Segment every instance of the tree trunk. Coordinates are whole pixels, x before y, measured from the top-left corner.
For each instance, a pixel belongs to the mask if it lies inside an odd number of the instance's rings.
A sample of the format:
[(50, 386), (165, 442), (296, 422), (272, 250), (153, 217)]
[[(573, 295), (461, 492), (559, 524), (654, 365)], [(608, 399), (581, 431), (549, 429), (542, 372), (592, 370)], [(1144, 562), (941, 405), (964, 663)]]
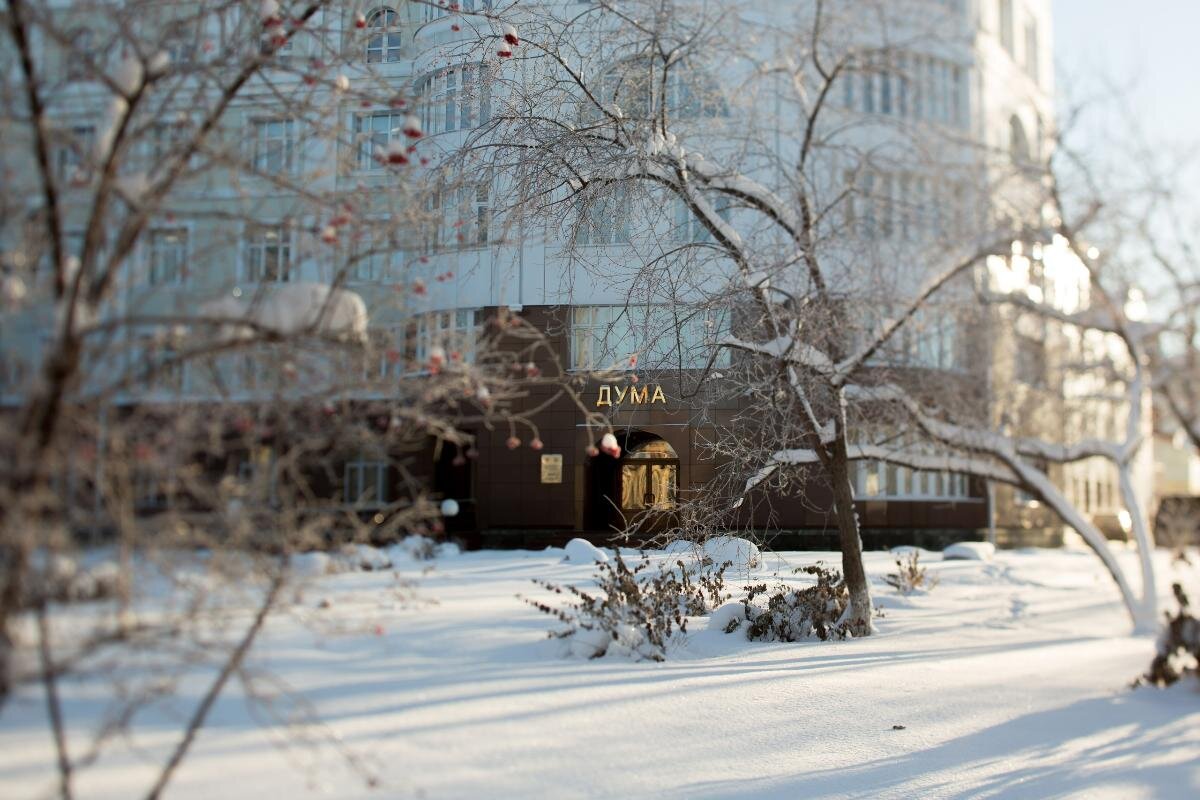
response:
[(873, 611), (869, 585), (862, 558), (862, 545), (857, 514), (855, 509), (844, 426), (839, 425), (835, 439), (828, 447), (829, 460), (827, 466), (834, 497), (834, 510), (839, 532), (839, 538), (842, 555), (842, 568), (850, 598), (849, 629), (855, 637), (871, 635), (873, 628), (872, 621)]

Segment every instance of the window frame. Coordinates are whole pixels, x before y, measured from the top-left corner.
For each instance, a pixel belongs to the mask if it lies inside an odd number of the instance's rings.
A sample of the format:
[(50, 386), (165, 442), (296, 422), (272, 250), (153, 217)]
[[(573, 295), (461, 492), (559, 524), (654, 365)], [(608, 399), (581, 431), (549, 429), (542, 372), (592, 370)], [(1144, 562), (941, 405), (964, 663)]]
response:
[[(145, 284), (152, 287), (187, 285), (189, 277), (189, 264), (192, 253), (192, 231), (190, 225), (175, 223), (153, 226), (147, 232), (144, 267)], [(175, 265), (174, 276), (166, 280), (155, 280), (155, 258), (161, 248), (157, 247), (156, 236), (162, 233), (173, 232), (183, 233), (182, 251), (176, 254), (179, 263)]]
[[(366, 26), (367, 38), (363, 51), (363, 63), (384, 65), (402, 62), (404, 45), (399, 11), (389, 6), (380, 6), (366, 15)], [(372, 58), (372, 52), (378, 52), (379, 58)], [(383, 24), (376, 22), (382, 18)]]
[[(294, 117), (256, 117), (251, 119), (252, 140), (251, 157), (251, 165), (254, 170), (264, 176), (281, 175), (297, 175), (300, 170), (300, 149), (297, 134), (298, 125)], [(278, 169), (270, 167), (276, 142), (278, 142), (280, 164)], [(270, 133), (272, 124), (282, 126), (282, 136), (274, 136)]]
[[(294, 230), (288, 219), (273, 223), (247, 220), (243, 226), (241, 241), (241, 279), (249, 283), (290, 283), (298, 279), (299, 262), (294, 258), (296, 246)], [(278, 231), (280, 244), (275, 248), (285, 251), (282, 258), (277, 254), (274, 260), (276, 265), (275, 277), (267, 278), (266, 259), (267, 245), (260, 244), (258, 239), (250, 235), (259, 232), (264, 233), (264, 240), (269, 239), (265, 234), (271, 231)], [(252, 266), (252, 261), (259, 250), (263, 251), (260, 257), (261, 263)], [(278, 269), (281, 264), (284, 268), (283, 277), (278, 277), (279, 273)]]

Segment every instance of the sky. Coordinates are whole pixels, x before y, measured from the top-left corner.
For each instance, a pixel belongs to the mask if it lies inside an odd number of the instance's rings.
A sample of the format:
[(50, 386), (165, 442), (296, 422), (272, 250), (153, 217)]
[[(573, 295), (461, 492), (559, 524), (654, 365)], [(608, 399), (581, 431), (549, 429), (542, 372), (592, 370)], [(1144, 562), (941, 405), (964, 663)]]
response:
[[(1164, 155), (1179, 149), (1200, 148), (1200, 42), (1196, 41), (1200, 25), (1200, 1), (1187, 0), (1052, 0), (1057, 84), (1061, 102), (1066, 96), (1084, 97), (1101, 91), (1106, 84), (1119, 86), (1124, 100), (1150, 145)], [(1192, 187), (1200, 187), (1200, 164), (1192, 164), (1187, 174)], [(1112, 106), (1092, 119), (1116, 121), (1122, 113)], [(1194, 190), (1189, 206), (1200, 209), (1200, 193)], [(1089, 144), (1103, 137), (1092, 136)]]

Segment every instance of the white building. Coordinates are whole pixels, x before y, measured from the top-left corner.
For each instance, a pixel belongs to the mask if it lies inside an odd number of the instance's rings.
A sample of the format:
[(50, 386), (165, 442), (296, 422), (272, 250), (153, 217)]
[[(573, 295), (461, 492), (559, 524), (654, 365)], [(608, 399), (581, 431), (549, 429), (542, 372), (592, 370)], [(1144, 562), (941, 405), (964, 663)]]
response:
[[(129, 159), (131, 181), (151, 176), (215, 102), (206, 67), (242, 63), (255, 54), (271, 60), (262, 74), (233, 98), (188, 180), (170, 193), (169, 210), (155, 213), (131, 258), (121, 266), (120, 290), (103, 313), (153, 315), (186, 314), (232, 298), (245, 302), (297, 282), (342, 283), (364, 298), (372, 324), (369, 363), (380, 379), (420, 367), (438, 344), (469, 357), (486, 320), (505, 308), (547, 327), (569, 368), (627, 366), (639, 353), (643, 368), (672, 353), (678, 367), (699, 367), (721, 322), (701, 315), (677, 327), (682, 336), (672, 346), (663, 335), (663, 305), (688, 293), (657, 294), (640, 281), (653, 241), (692, 242), (704, 236), (681, 205), (658, 209), (598, 207), (571, 227), (510, 223), (502, 207), (512, 188), (487, 169), (456, 173), (448, 189), (418, 194), (415, 186), (505, 111), (503, 86), (530, 70), (527, 43), (505, 58), (501, 24), (479, 14), (496, 13), (536, 32), (537, 10), (466, 0), (453, 4), (402, 3), (360, 8), (342, 3), (320, 9), (282, 48), (256, 1), (210, 13), (203, 4), (59, 5), (59, 40), (46, 36), (32, 45), (47, 82), (47, 119), (55, 132), (51, 161), (62, 200), (62, 245), (69, 254), (82, 245), (113, 86), (97, 78), (97, 67), (119, 76), (120, 43), (136, 39), (171, 53), (171, 70), (183, 73), (175, 97), (160, 97)], [(908, 0), (838, 4), (839, 45), (879, 59), (861, 60), (836, 83), (820, 133), (834, 139), (822, 151), (823, 192), (849, 191), (838, 211), (844, 242), (830, 249), (843, 264), (844, 285), (881, 301), (911, 292), (921, 278), (921, 252), (981, 219), (1009, 218), (1036, 231), (1043, 211), (1033, 165), (1046, 157), (1054, 117), (1050, 0)], [(627, 463), (606, 474), (585, 458), (586, 434), (564, 410), (542, 427), (546, 448), (561, 456), (559, 483), (546, 483), (540, 454), (507, 452), (483, 432), (480, 457), (441, 489), (475, 503), (477, 529), (603, 530), (607, 497), (623, 510), (671, 507), (678, 490), (701, 483), (713, 474), (690, 422), (694, 408), (668, 395), (659, 408), (612, 410), (629, 450), (647, 463)], [(727, 159), (748, 128), (768, 147), (741, 165), (780, 185), (768, 155), (785, 161), (798, 150), (795, 89), (746, 58), (667, 88), (682, 115), (681, 141)], [(1021, 495), (993, 494), (964, 476), (865, 466), (859, 468), (859, 497), (867, 504), (865, 526), (901, 536), (916, 531), (980, 530), (991, 524), (1017, 532), (1058, 525), (1035, 515)], [(2, 394), (12, 404), (35, 371), (41, 346), (54, 327), (45, 273), (28, 265), (48, 257), (21, 245), (24, 229), (11, 214), (23, 213), (29, 221), (44, 202), (19, 137), (6, 137), (0, 156), (25, 210), (9, 209), (5, 268), (30, 283), (28, 299), (4, 314)], [(208, 372), (185, 368), (129, 389), (120, 402), (194, 403), (216, 396), (250, 399), (272, 382), (271, 365), (239, 356)], [(1017, 343), (997, 347), (993, 361), (1020, 361), (993, 374), (1026, 388), (1004, 389), (1005, 404), (1049, 391), (1060, 406), (1068, 396), (1059, 380), (1045, 383), (1047, 335), (1027, 321), (1016, 323)], [(787, 56), (808, 4), (783, 1), (729, 4), (762, 66)], [(892, 357), (923, 368), (960, 372), (967, 367), (967, 331), (950, 315), (929, 314)], [(1007, 291), (1043, 290), (1040, 260), (1017, 253), (1002, 269)], [(331, 197), (367, 231), (365, 239), (327, 241)], [(121, 352), (128, 363), (155, 357), (174, 345), (149, 331)], [(1096, 509), (1112, 511), (1102, 473), (1062, 476), (1068, 485), (1097, 486)], [(823, 515), (785, 510), (779, 526), (793, 531), (823, 527)], [(540, 3), (561, 15), (597, 13), (576, 0)], [(896, 269), (864, 275), (856, 271), (865, 256)], [(581, 63), (601, 69), (604, 48), (581, 53)], [(416, 141), (404, 131), (414, 112), (425, 135)], [(14, 76), (14, 54), (6, 52), (0, 65)], [(696, 286), (719, 279), (719, 263)]]

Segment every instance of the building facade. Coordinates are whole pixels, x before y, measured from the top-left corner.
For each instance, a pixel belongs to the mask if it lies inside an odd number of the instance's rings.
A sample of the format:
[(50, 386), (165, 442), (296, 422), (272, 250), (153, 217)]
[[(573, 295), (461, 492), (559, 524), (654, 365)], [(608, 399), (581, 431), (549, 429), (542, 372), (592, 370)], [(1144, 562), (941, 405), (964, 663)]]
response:
[[(363, 369), (381, 379), (422, 370), (437, 347), (469, 360), (491, 320), (516, 314), (544, 333), (554, 357), (534, 366), (578, 372), (584, 404), (612, 424), (622, 455), (592, 454), (598, 434), (575, 403), (534, 395), (522, 401), (530, 408), (549, 402), (537, 415), (540, 449), (508, 446), (510, 431), (480, 428), (472, 451), (432, 444), (419, 456), (438, 496), (457, 500), (460, 511), (447, 528), (472, 543), (537, 544), (584, 533), (603, 538), (632, 519), (669, 520), (680, 502), (717, 476), (721, 463), (709, 446), (713, 430), (738, 415), (737, 401), (693, 387), (726, 323), (714, 309), (679, 320), (662, 301), (631, 295), (629, 277), (644, 269), (647, 234), (692, 244), (704, 238), (682, 207), (659, 208), (655, 219), (627, 219), (615, 208), (590, 209), (569, 234), (547, 225), (507, 224), (497, 177), (485, 168), (457, 176), (450, 186), (418, 196), (388, 194), (400, 160), (415, 173), (455, 153), (505, 110), (499, 60), (472, 48), (487, 13), (506, 11), (488, 0), (456, 4), (400, 3), (356, 10), (340, 4), (323, 9), (276, 53), (277, 66), (238, 98), (223, 122), (225, 139), (250, 170), (209, 169), (173, 191), (170, 212), (155, 217), (124, 273), (119, 306), (149, 315), (182, 314), (233, 298), (258, 298), (284, 284), (340, 282), (363, 299), (372, 321)], [(1054, 118), (1049, 0), (913, 0), (911, 13), (938, 15), (943, 38), (912, 37), (883, 62), (849, 72), (833, 94), (837, 124), (853, 121), (856, 149), (886, 148), (895, 126), (926, 132), (957, 158), (958, 169), (944, 171), (926, 156), (892, 157), (852, 174), (831, 159), (830, 182), (853, 184), (858, 199), (844, 231), (878, 251), (894, 245), (900, 274), (926, 227), (948, 237), (963, 213), (1027, 216), (1032, 188), (1020, 180), (1020, 166), (1044, 159)], [(1062, 525), (1021, 494), (970, 476), (862, 462), (855, 475), (866, 546), (939, 542), (991, 534), (1004, 543), (1060, 541)], [(895, 353), (896, 366), (944, 375), (943, 386), (984, 374), (986, 413), (1041, 434), (1054, 425), (1020, 409), (1061, 410), (1071, 389), (1054, 376), (1055, 332), (1025, 320), (994, 321), (982, 373), (966, 322), (935, 310)], [(74, 50), (50, 40), (36, 46), (58, 90), (48, 113), (61, 136), (52, 157), (64, 193), (67, 249), (77, 247), (90, 210), (71, 196), (103, 131), (111, 89), (95, 77), (104, 22), (67, 4), (60, 10)], [(117, 409), (195, 407), (216, 398), (256, 404), (279, 379), (271, 359), (238, 357), (206, 370), (183, 367), (115, 399)], [(147, 25), (169, 41), (172, 64), (204, 67), (206, 53), (261, 38), (254, 4), (191, 17), (187, 4), (157, 3)], [(302, 195), (322, 192), (364, 197), (354, 214), (394, 215), (396, 235), (364, 244), (343, 276), (335, 276), (322, 246), (325, 221), (304, 216)], [(816, 483), (801, 493), (750, 504), (740, 523), (767, 532), (783, 545), (828, 547), (836, 543), (829, 492)], [(391, 455), (356, 446), (324, 485), (328, 504), (372, 512), (397, 499), (403, 482)], [(3, 396), (13, 404), (37, 369), (38, 353), (55, 321), (35, 293), (4, 318)], [(1101, 466), (1053, 469), (1089, 512), (1116, 513), (1110, 479)], [(1043, 256), (1015, 251), (987, 267), (1009, 291), (1048, 291)], [(188, 109), (167, 103), (141, 156), (153, 162), (191, 122)], [(677, 100), (717, 133), (741, 113), (733, 99), (717, 104), (691, 96)], [(1081, 304), (1088, 275), (1062, 268), (1056, 298)], [(125, 359), (154, 359), (175, 345), (150, 335), (125, 349)], [(309, 75), (331, 49), (348, 58), (334, 82)], [(272, 468), (270, 442), (231, 469), (238, 475)], [(302, 114), (279, 105), (287, 93), (310, 97)], [(760, 4), (754, 13), (789, 16), (793, 4)], [(413, 114), (420, 121), (420, 150), (405, 135)], [(351, 398), (357, 413), (371, 415), (372, 395)], [(968, 198), (972, 185), (989, 186), (982, 208)], [(752, 124), (794, 126), (785, 112)], [(589, 4), (565, 1), (545, 5), (576, 13)], [(254, 182), (254, 173), (295, 178), (289, 181)], [(717, 95), (737, 93), (716, 75)], [(163, 502), (160, 493), (147, 491), (147, 507)], [(379, 101), (391, 88), (402, 101)]]

